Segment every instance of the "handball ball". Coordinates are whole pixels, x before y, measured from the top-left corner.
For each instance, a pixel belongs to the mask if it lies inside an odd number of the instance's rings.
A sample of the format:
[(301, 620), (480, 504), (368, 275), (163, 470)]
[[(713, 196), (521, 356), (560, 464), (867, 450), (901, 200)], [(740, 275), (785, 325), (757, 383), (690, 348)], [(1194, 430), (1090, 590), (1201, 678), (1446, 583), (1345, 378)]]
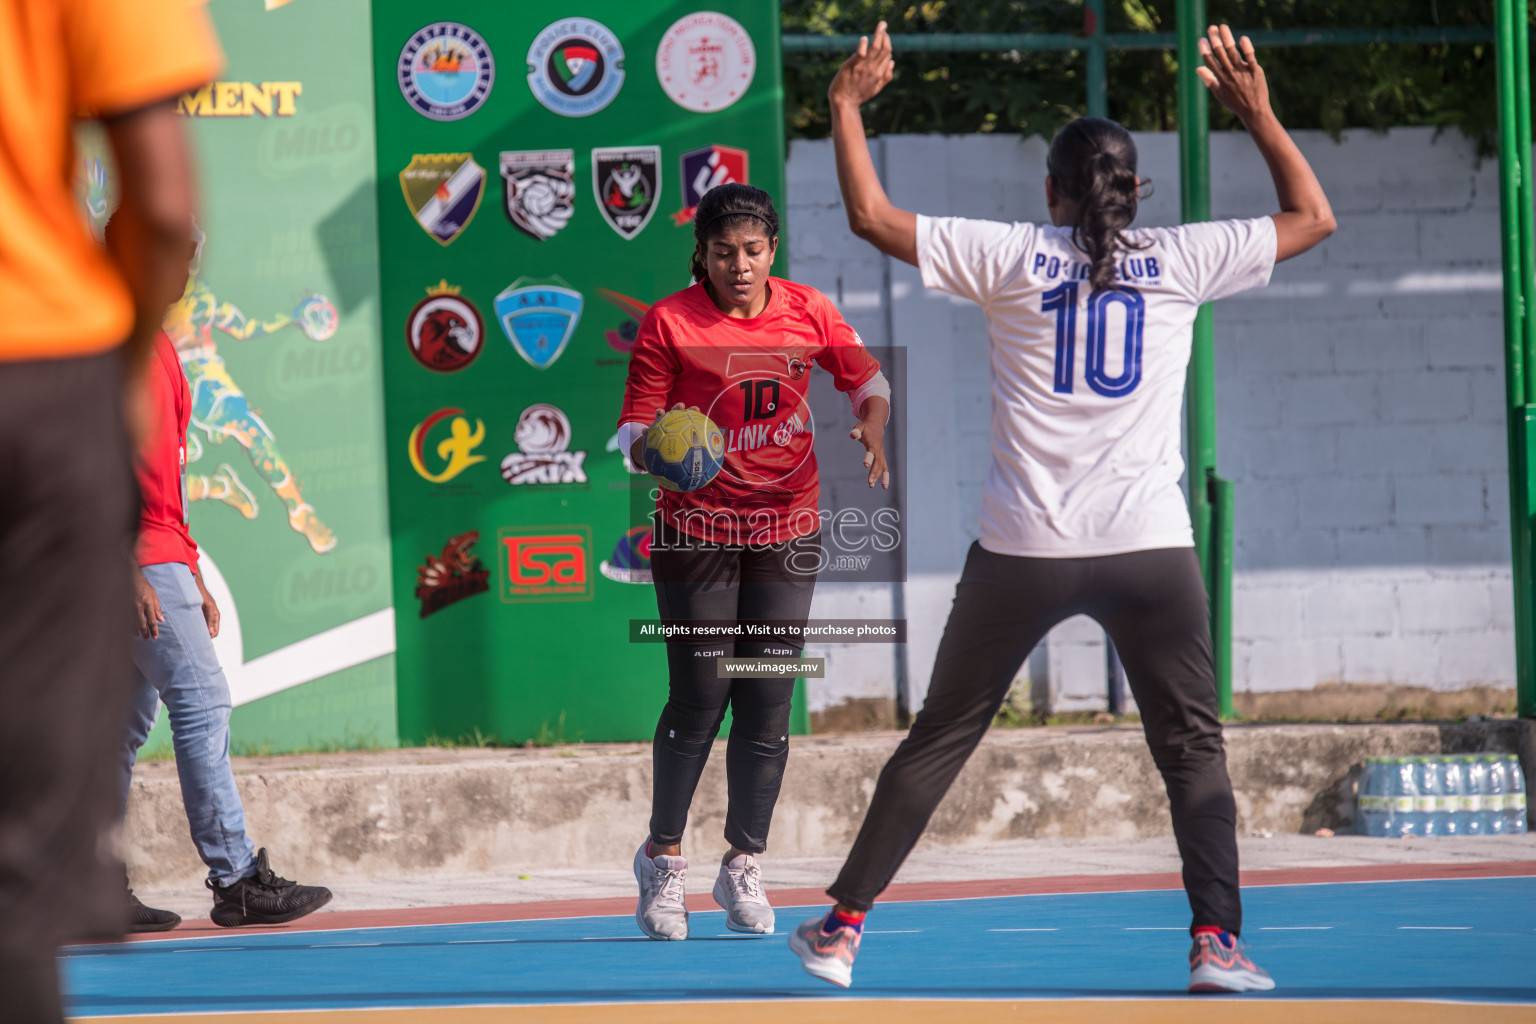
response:
[(697, 491), (712, 482), (721, 469), (724, 453), (724, 440), (721, 431), (706, 415), (695, 410), (673, 410), (664, 414), (661, 419), (647, 430), (642, 445), (642, 457), (645, 469), (667, 489), (677, 491)]

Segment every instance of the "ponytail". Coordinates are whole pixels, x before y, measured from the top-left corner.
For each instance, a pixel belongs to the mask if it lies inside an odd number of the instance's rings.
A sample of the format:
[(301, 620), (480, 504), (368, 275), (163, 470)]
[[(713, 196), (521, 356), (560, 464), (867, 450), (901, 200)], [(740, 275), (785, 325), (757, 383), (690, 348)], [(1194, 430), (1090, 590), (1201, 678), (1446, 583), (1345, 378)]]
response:
[(1072, 231), (1072, 242), (1091, 259), (1090, 281), (1093, 292), (1112, 289), (1115, 277), (1115, 258), (1120, 251), (1146, 247), (1132, 243), (1122, 235), (1135, 219), (1138, 204), (1137, 153), (1133, 139), (1121, 125), (1103, 118), (1082, 117), (1064, 126), (1052, 140), (1048, 160), (1048, 171), (1060, 195), (1077, 204), (1077, 218)]

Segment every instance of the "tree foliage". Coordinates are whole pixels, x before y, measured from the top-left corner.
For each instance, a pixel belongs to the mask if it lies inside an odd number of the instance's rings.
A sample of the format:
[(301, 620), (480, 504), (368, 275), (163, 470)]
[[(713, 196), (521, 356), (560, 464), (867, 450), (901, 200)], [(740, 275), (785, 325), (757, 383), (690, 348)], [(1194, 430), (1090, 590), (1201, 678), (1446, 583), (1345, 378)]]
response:
[[(1462, 129), (1486, 154), (1496, 143), (1494, 56), (1492, 44), (1370, 44), (1353, 46), (1292, 46), (1260, 49), (1277, 111), (1287, 127), (1338, 133), (1350, 127), (1380, 130), (1404, 124)], [(897, 81), (866, 110), (866, 124), (876, 132), (961, 133), (1001, 131), (1049, 135), (1068, 120), (1085, 112), (1085, 51), (897, 52)], [(867, 34), (883, 18), (896, 33), (1083, 33), (1085, 9), (1081, 0), (783, 0), (785, 34)], [(1209, 18), (1243, 30), (1311, 28), (1390, 28), (1492, 26), (1492, 0), (1209, 0)], [(1109, 115), (1136, 131), (1177, 129), (1177, 62), (1173, 51), (1111, 51), (1107, 58)], [(843, 55), (786, 53), (786, 118), (791, 137), (823, 137), (829, 129), (825, 91)], [(1173, 32), (1175, 0), (1106, 0), (1107, 32)], [(1217, 108), (1211, 117), (1214, 128), (1236, 127), (1229, 114)]]

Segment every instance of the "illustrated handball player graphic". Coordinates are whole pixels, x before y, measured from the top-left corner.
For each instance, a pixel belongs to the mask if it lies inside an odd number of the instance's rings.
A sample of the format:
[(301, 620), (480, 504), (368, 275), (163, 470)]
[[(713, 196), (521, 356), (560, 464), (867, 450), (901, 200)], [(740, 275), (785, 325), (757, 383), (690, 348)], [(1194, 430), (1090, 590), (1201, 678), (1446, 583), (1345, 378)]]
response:
[[(232, 439), (244, 448), (252, 465), (285, 506), (291, 528), (302, 535), (317, 554), (335, 548), (337, 538), (305, 500), (272, 432), (232, 377), (214, 342), (213, 330), (246, 341), (295, 326), (313, 341), (326, 341), (335, 334), (338, 314), (324, 295), (308, 295), (292, 313), (254, 321), (230, 302), (221, 302), (200, 273), (205, 236), (199, 229), (195, 235), (196, 249), (187, 286), (181, 298), (167, 310), (162, 326), (176, 349), (191, 386), (193, 404), (192, 423), (212, 444)], [(187, 473), (188, 501), (219, 500), (237, 509), (248, 519), (255, 519), (259, 510), (257, 500), (227, 461), (209, 475)], [(202, 453), (195, 434), (189, 434), (188, 463), (196, 462)]]
[[(619, 447), (641, 466), (644, 430), (673, 408), (697, 407), (717, 425), (726, 439), (723, 467), (711, 483), (690, 493), (659, 488), (650, 558), (662, 620), (773, 621), (804, 626), (822, 559), (818, 476), (807, 396), (810, 361), (829, 371), (859, 420), (849, 435), (863, 444), (869, 485), (890, 483), (882, 444), (891, 390), (878, 364), (827, 298), (812, 288), (770, 276), (780, 223), (767, 192), (731, 183), (706, 192), (697, 210), (691, 287), (658, 301), (645, 313), (633, 348), (619, 428)], [(649, 832), (633, 859), (640, 893), (636, 922), (653, 939), (686, 939), (689, 919), (683, 900), (686, 867), (680, 848), (691, 800), (728, 706), (733, 716), (727, 756), (728, 802), (725, 855), (713, 890), (733, 932), (772, 933), (775, 916), (762, 891), (757, 856), (763, 853), (786, 764), (794, 670), (767, 677), (718, 678), (717, 659), (734, 656), (764, 662), (799, 661), (803, 641), (797, 637), (704, 643), (668, 640), (669, 696), (655, 732), (653, 805)]]

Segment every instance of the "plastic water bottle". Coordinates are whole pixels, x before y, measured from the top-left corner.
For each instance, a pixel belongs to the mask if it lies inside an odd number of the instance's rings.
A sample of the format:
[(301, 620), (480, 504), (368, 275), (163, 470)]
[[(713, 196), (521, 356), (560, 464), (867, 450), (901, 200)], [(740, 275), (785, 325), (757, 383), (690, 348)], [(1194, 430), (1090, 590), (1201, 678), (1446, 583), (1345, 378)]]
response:
[(1415, 806), (1421, 823), (1420, 835), (1433, 836), (1445, 834), (1448, 825), (1439, 759), (1421, 756), (1414, 759), (1414, 768), (1419, 791)]
[(1358, 834), (1370, 836), (1383, 836), (1387, 834), (1387, 824), (1389, 815), (1388, 792), (1391, 780), (1391, 767), (1389, 758), (1373, 757), (1365, 760), (1358, 788), (1359, 795), (1356, 828)]
[(1466, 835), (1482, 835), (1488, 833), (1488, 824), (1484, 802), (1488, 791), (1487, 770), (1487, 762), (1483, 757), (1474, 755), (1466, 757), (1467, 789), (1466, 801), (1468, 826)]
[(1458, 756), (1447, 761), (1447, 779), (1454, 791), (1454, 804), (1451, 810), (1452, 827), (1455, 835), (1464, 836), (1479, 834), (1474, 828), (1476, 813), (1474, 803), (1477, 799), (1473, 787), (1472, 772), (1473, 758), (1468, 756)]
[(1503, 834), (1524, 834), (1526, 830), (1526, 797), (1523, 773), (1516, 755), (1505, 755), (1504, 759), (1506, 786), (1503, 817)]
[(1443, 757), (1436, 763), (1443, 806), (1439, 809), (1441, 835), (1465, 835), (1462, 807), (1464, 789), (1462, 757)]
[(1504, 814), (1505, 796), (1508, 791), (1508, 779), (1506, 765), (1502, 755), (1490, 755), (1485, 758), (1487, 765), (1487, 783), (1484, 799), (1485, 834), (1504, 834), (1506, 824)]
[(1417, 809), (1418, 790), (1416, 765), (1413, 758), (1393, 758), (1391, 781), (1391, 791), (1389, 795), (1392, 812), (1389, 820), (1387, 834), (1393, 836), (1423, 835), (1423, 816)]

